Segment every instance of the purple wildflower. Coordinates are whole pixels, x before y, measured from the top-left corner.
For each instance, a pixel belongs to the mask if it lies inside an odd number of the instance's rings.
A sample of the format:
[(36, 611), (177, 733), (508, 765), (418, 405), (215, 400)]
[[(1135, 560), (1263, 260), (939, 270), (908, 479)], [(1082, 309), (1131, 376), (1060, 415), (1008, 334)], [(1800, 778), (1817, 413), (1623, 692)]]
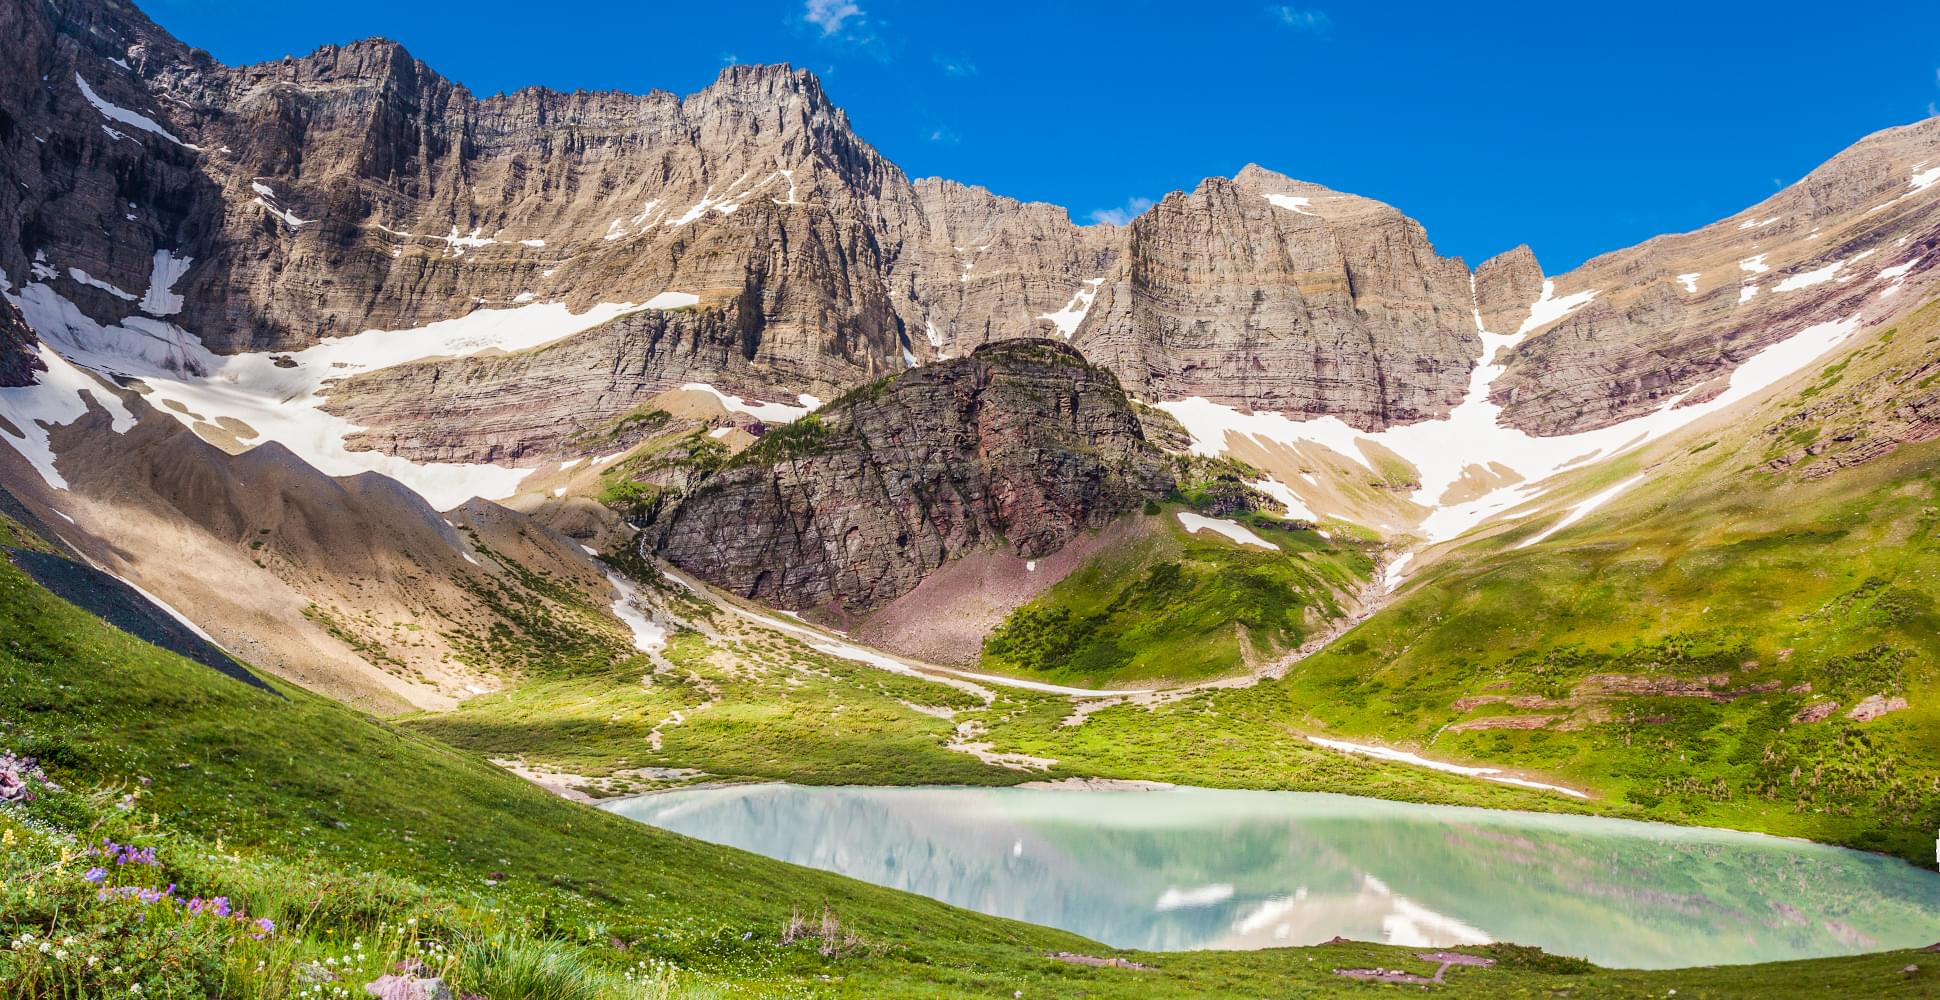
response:
[(229, 917), (232, 913), (231, 905), (226, 896), (218, 896), (209, 901), (212, 912), (219, 917)]
[(258, 930), (250, 936), (256, 940), (261, 940), (273, 934), (275, 930), (274, 922), (268, 917), (257, 919), (254, 923)]
[(84, 880), (90, 883), (98, 884), (105, 880), (107, 873), (105, 869), (97, 866), (89, 869), (83, 876)]
[(113, 863), (120, 867), (132, 864), (150, 866), (159, 866), (155, 847), (139, 848), (133, 845), (118, 844), (110, 839), (104, 838), (100, 845), (89, 850), (89, 855), (113, 859)]

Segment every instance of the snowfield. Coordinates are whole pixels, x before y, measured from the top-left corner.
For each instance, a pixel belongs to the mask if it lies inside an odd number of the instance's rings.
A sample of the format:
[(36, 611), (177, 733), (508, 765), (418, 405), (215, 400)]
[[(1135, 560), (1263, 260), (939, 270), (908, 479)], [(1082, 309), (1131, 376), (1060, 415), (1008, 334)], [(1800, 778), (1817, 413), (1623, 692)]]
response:
[[(1569, 435), (1536, 436), (1501, 423), (1501, 407), (1489, 399), (1489, 391), (1503, 370), (1498, 353), (1589, 303), (1597, 293), (1588, 289), (1557, 298), (1553, 282), (1545, 282), (1543, 293), (1516, 334), (1502, 335), (1477, 327), (1484, 345), (1466, 396), (1446, 419), (1419, 422), (1371, 433), (1358, 430), (1333, 416), (1300, 421), (1275, 412), (1246, 412), (1198, 397), (1156, 404), (1181, 422), (1192, 438), (1194, 453), (1213, 456), (1225, 453), (1230, 435), (1288, 446), (1317, 446), (1376, 472), (1361, 446), (1363, 441), (1390, 450), (1415, 467), (1421, 483), (1410, 499), (1426, 511), (1416, 530), (1430, 544), (1450, 540), (1499, 515), (1531, 515), (1556, 474), (1629, 451), (1751, 397), (1834, 348), (1859, 328), (1859, 316), (1808, 327), (1752, 356), (1730, 374), (1728, 389), (1708, 401), (1681, 407), (1682, 395), (1649, 413), (1608, 427)], [(1518, 473), (1522, 482), (1497, 487), (1460, 503), (1443, 501), (1467, 468), (1498, 463)], [(1285, 502), (1281, 489), (1308, 504), (1296, 483), (1266, 491)], [(1397, 583), (1402, 562), (1390, 567), (1390, 583)], [(1740, 264), (1764, 267), (1761, 259), (1753, 258)], [(1578, 518), (1595, 508), (1579, 505)]]
[[(37, 386), (0, 391), (0, 411), (24, 434), (0, 436), (29, 458), (51, 486), (67, 488), (54, 466), (45, 431), (34, 419), (62, 426), (85, 414), (82, 392), (116, 414), (116, 429), (125, 431), (134, 419), (106, 387), (84, 370), (142, 379), (152, 390), (149, 400), (156, 410), (192, 427), (228, 417), (248, 427), (236, 436), (245, 446), (277, 441), (326, 474), (342, 477), (372, 470), (396, 479), (444, 511), (475, 497), (495, 499), (511, 495), (532, 470), (488, 464), (420, 463), (372, 451), (349, 451), (343, 442), (361, 428), (321, 409), (327, 382), (423, 358), (465, 356), (491, 349), (513, 351), (534, 347), (571, 335), (643, 306), (604, 303), (578, 315), (553, 302), (508, 309), (481, 309), (464, 317), (407, 330), (378, 331), (325, 340), (302, 351), (217, 355), (181, 327), (152, 316), (132, 316), (111, 327), (96, 323), (49, 285), (37, 282), (10, 296), (45, 343), (41, 353), (51, 369)], [(142, 301), (164, 311), (180, 304), (170, 289), (188, 266), (188, 258), (157, 257), (151, 288)]]

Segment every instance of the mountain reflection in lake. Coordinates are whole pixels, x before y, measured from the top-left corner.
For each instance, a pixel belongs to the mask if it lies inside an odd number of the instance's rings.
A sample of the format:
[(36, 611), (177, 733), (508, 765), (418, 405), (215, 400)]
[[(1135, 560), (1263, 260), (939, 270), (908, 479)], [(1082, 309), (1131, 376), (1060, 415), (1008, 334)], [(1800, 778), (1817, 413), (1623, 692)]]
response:
[(1617, 967), (1653, 968), (1776, 961), (1925, 945), (1940, 939), (1940, 876), (1892, 859), (1780, 838), (1605, 819), (1417, 805), (1334, 795), (1176, 788), (1137, 790), (816, 787), (750, 785), (645, 795), (607, 806), (620, 815), (691, 836), (921, 894), (982, 912), (1065, 929), (1119, 947), (1155, 950), (1242, 949), (1317, 943), (1336, 936), (1422, 947), (1512, 941)]

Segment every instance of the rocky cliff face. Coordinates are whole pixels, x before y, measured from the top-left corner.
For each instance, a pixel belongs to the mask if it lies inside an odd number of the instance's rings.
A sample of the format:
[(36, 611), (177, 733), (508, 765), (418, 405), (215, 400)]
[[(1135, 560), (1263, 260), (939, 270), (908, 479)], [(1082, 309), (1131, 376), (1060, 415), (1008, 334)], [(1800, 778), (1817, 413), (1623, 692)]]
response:
[(951, 181), (932, 178), (914, 182), (925, 225), (920, 266), (908, 268), (910, 305), (904, 316), (918, 357), (960, 356), (989, 341), (1025, 336), (1070, 338), (1105, 275), (1122, 255), (1123, 235), (1110, 226), (1076, 227), (1063, 208), (1039, 203), (1023, 203)]
[(0, 387), (17, 387), (32, 384), (36, 371), (44, 367), (35, 353), (36, 338), (17, 308), (0, 298)]
[(1488, 331), (1507, 335), (1515, 333), (1529, 316), (1531, 307), (1541, 296), (1545, 277), (1532, 250), (1526, 244), (1487, 260), (1477, 268), (1474, 277), (1476, 320)]
[[(33, 288), (43, 316), (79, 314), (134, 333), (177, 325), (219, 353), (288, 350), (365, 328), (400, 329), (521, 304), (688, 303), (680, 312), (637, 313), (534, 353), (421, 361), (334, 385), (331, 407), (366, 429), (350, 444), (419, 459), (529, 464), (566, 454), (561, 434), (691, 380), (762, 399), (824, 398), (911, 366), (1019, 336), (1063, 338), (1149, 401), (1198, 396), (1242, 408), (1337, 418), (1368, 431), (1444, 416), (1461, 400), (1480, 349), (1475, 321), (1500, 334), (1518, 330), (1545, 286), (1533, 254), (1519, 247), (1476, 270), (1436, 253), (1420, 225), (1389, 206), (1252, 168), (1171, 196), (1126, 227), (1072, 225), (1067, 213), (941, 179), (912, 181), (857, 136), (811, 74), (786, 67), (734, 67), (693, 95), (562, 94), (537, 88), (481, 99), (384, 40), (368, 40), (256, 66), (227, 67), (175, 40), (122, 0), (19, 0), (0, 12), (0, 181), (0, 268), (13, 289)], [(1711, 391), (1735, 365), (1806, 324), (1884, 308), (1884, 274), (1916, 290), (1934, 264), (1940, 128), (1931, 122), (1874, 136), (1753, 211), (1693, 233), (1662, 237), (1554, 278), (1554, 294), (1596, 297), (1503, 355), (1509, 370), (1490, 387), (1509, 422), (1540, 435), (1587, 429)]]
[(986, 345), (967, 358), (931, 365), (857, 390), (813, 416), (772, 432), (688, 497), (656, 527), (659, 556), (724, 588), (786, 608), (866, 612), (908, 591), (946, 560), (983, 547), (1003, 547), (1028, 560), (1055, 552), (1080, 531), (1100, 526), (1172, 488), (1164, 457), (1145, 441), (1130, 403), (1111, 374), (1056, 341), (1024, 340)]
[(1368, 431), (1444, 415), (1462, 398), (1478, 346), (1467, 267), (1458, 259), (1437, 256), (1419, 224), (1384, 204), (1288, 179), (1250, 165), (1235, 180), (1209, 179), (1191, 194), (1172, 194), (1128, 227), (1126, 248), (1073, 343), (1146, 395), (1161, 398), (1200, 396), (1228, 405), (1315, 417), (1329, 414)]
[(1755, 353), (1813, 324), (1855, 317), (1871, 323), (1919, 301), (1940, 260), (1940, 117), (1871, 135), (1771, 198), (1733, 217), (1689, 233), (1667, 235), (1592, 260), (1553, 281), (1555, 297), (1594, 291), (1594, 299), (1517, 346), (1491, 394), (1509, 423), (1538, 434), (1564, 433), (1612, 424), (1678, 400), (1696, 400), (1720, 389), (1729, 372)]
[[(19, 235), (0, 249), (8, 275), (39, 280), (104, 325), (134, 317), (176, 323), (219, 352), (298, 349), (326, 336), (414, 326), (525, 302), (647, 302), (667, 292), (694, 296), (702, 313), (645, 357), (607, 358), (624, 395), (696, 379), (767, 397), (822, 395), (1006, 337), (1074, 336), (1142, 393), (1195, 394), (1304, 413), (1336, 413), (1369, 428), (1445, 411), (1462, 386), (1472, 351), (1462, 267), (1433, 253), (1418, 225), (1383, 205), (1300, 185), (1256, 169), (1176, 200), (1131, 227), (1074, 226), (1063, 208), (1019, 202), (943, 179), (912, 182), (858, 137), (812, 75), (784, 67), (733, 67), (696, 95), (560, 94), (536, 88), (480, 100), (387, 41), (369, 40), (257, 66), (226, 67), (176, 41), (120, 0), (34, 1), (0, 13), (16, 69), (7, 73), (0, 155), (14, 186), (0, 196), (0, 214)], [(400, 405), (382, 384), (344, 386), (341, 408), (369, 417), (366, 446), (469, 457), (544, 453), (545, 436), (448, 442), (448, 393)], [(558, 396), (519, 420), (540, 429), (597, 400)], [(1309, 209), (1274, 207), (1264, 195), (1305, 192)], [(473, 385), (477, 372), (447, 369), (440, 380)]]

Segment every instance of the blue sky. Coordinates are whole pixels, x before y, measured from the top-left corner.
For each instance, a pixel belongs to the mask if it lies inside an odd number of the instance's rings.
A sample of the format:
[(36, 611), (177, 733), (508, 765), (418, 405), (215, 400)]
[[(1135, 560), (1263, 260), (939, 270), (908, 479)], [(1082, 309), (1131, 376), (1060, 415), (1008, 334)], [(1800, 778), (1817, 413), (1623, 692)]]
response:
[(1940, 2), (1551, 4), (1116, 2), (957, 3), (838, 0), (654, 3), (353, 0), (275, 6), (244, 0), (137, 0), (168, 30), (230, 63), (264, 60), (375, 34), (395, 38), (439, 71), (483, 95), (528, 85), (690, 93), (711, 82), (725, 62), (789, 62), (815, 70), (862, 135), (913, 176), (941, 175), (1069, 208), (1076, 221), (1125, 217), (1168, 192), (1255, 162), (1292, 176), (1381, 199), (1422, 220), (1440, 252), (1479, 260), (1528, 241), (1551, 273), (1661, 232), (1691, 229), (1754, 203), (1872, 130), (1932, 115), (1940, 101)]

